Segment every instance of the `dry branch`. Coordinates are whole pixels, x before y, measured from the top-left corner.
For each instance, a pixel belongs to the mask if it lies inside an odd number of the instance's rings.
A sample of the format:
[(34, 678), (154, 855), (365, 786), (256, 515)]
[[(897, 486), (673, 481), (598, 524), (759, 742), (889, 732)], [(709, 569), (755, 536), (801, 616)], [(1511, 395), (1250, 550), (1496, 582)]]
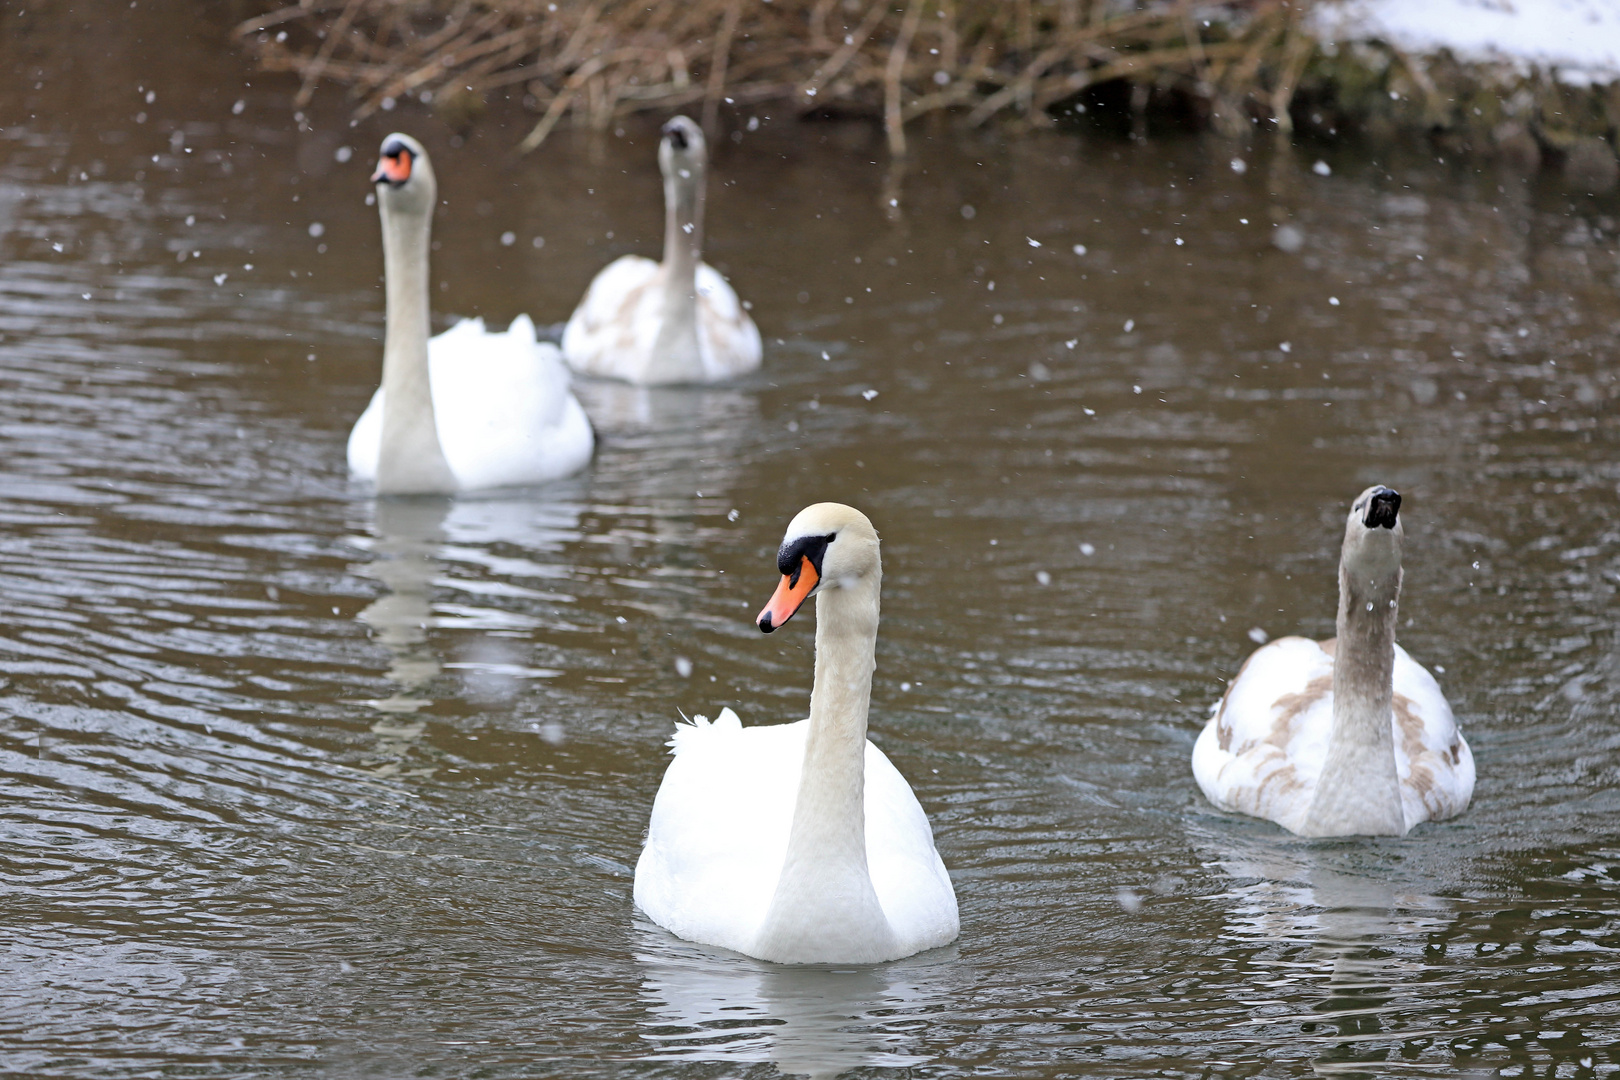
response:
[(705, 128), (718, 128), (722, 103), (738, 108), (778, 103), (802, 112), (829, 111), (881, 118), (893, 153), (905, 152), (904, 124), (933, 111), (965, 109), (975, 125), (1008, 111), (1038, 122), (1047, 110), (1099, 83), (1123, 78), (1148, 92), (1167, 88), (1241, 107), (1253, 118), (1288, 128), (1287, 109), (1314, 45), (1302, 30), (1304, 7), (1314, 0), (774, 0), (303, 0), (245, 21), (235, 32), (266, 70), (294, 72), (301, 77), (300, 106), (323, 85), (346, 84), (361, 117), (402, 96), (470, 101), (522, 85), (525, 105), (542, 115), (520, 147), (531, 150), (567, 118), (601, 128), (637, 111), (679, 109), (701, 102)]

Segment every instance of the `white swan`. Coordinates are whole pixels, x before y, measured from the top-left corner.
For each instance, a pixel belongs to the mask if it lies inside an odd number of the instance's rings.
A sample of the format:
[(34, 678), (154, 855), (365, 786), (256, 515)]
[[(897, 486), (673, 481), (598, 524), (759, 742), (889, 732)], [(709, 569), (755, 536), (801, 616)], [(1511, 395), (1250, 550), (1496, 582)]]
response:
[(758, 330), (724, 277), (701, 260), (705, 190), (706, 150), (701, 127), (682, 115), (665, 124), (658, 156), (665, 183), (666, 229), (663, 262), (626, 254), (598, 273), (565, 328), (561, 346), (566, 360), (577, 372), (642, 384), (704, 383), (722, 380), (754, 370), (761, 362), (761, 342)]
[(865, 515), (847, 506), (826, 502), (805, 508), (790, 524), (777, 558), (783, 579), (757, 622), (767, 634), (787, 620), (807, 597), (818, 594), (815, 673), (808, 721), (745, 729), (729, 708), (712, 725), (703, 719), (675, 728), (674, 754), (656, 798), (634, 881), (634, 901), (651, 919), (681, 937), (781, 963), (875, 963), (952, 942), (960, 932), (956, 899), (926, 816), (904, 778), (866, 735), (879, 608), (881, 574), (878, 537)]
[(448, 494), (467, 490), (541, 483), (575, 472), (588, 463), (595, 445), (590, 422), (569, 387), (569, 375), (555, 346), (538, 343), (529, 317), (520, 315), (503, 334), (486, 332), (481, 319), (465, 320), (429, 340), (429, 257), (431, 218), (437, 199), (433, 167), (419, 143), (404, 134), (391, 134), (382, 143), (380, 161), (373, 176), (382, 223), (386, 287), (386, 317), (382, 383), (352, 430), (347, 449), (349, 468), (356, 477), (375, 482), (379, 494)]
[(1191, 766), (1207, 799), (1222, 809), (1269, 819), (1302, 836), (1403, 835), (1417, 823), (1451, 817), (1467, 808), (1476, 778), (1471, 752), (1434, 677), (1395, 643), (1403, 533), (1398, 492), (1376, 485), (1356, 498), (1347, 522), (1339, 569), (1340, 595), (1336, 638), (1321, 643), (1298, 637), (1283, 637), (1253, 652), (1230, 685), (1196, 743)]

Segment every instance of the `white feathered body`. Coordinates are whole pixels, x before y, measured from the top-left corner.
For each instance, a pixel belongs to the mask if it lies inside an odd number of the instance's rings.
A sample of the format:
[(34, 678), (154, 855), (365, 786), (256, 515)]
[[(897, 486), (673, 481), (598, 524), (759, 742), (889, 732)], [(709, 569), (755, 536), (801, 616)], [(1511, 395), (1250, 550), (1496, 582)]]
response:
[[(612, 262), (597, 275), (565, 327), (561, 346), (568, 365), (583, 374), (638, 383), (647, 381), (644, 376), (665, 316), (665, 268), (657, 261), (629, 254)], [(700, 382), (713, 382), (735, 377), (760, 367), (762, 347), (759, 331), (725, 278), (707, 264), (699, 262), (696, 269), (697, 342), (703, 370)]]
[[(539, 484), (571, 474), (587, 465), (595, 445), (590, 421), (570, 388), (569, 374), (555, 345), (537, 341), (533, 322), (525, 315), (516, 318), (505, 333), (489, 333), (480, 319), (465, 319), (428, 341), (429, 376), (435, 421), (442, 451), (460, 490)], [(347, 449), (350, 470), (357, 478), (376, 481), (383, 423), (384, 392), (380, 387), (352, 430)]]
[[(1196, 743), (1192, 761), (1195, 778), (1208, 799), (1219, 808), (1271, 820), (1294, 832), (1302, 833), (1327, 755), (1333, 717), (1333, 676), (1335, 640), (1320, 642), (1293, 636), (1274, 641), (1253, 652), (1216, 707)], [(1463, 811), (1469, 803), (1476, 778), (1472, 755), (1435, 678), (1397, 644), (1394, 648), (1392, 725), (1395, 757), (1405, 830), (1425, 821), (1445, 819)]]
[[(646, 843), (635, 869), (634, 902), (653, 920), (680, 937), (753, 955), (785, 860), (810, 721), (743, 728), (735, 713), (726, 708), (712, 724), (698, 716), (692, 725), (678, 725), (671, 743), (674, 754), (654, 802)], [(926, 816), (907, 782), (880, 749), (867, 741), (864, 760), (866, 854), (872, 885), (896, 939), (895, 958), (946, 944), (959, 934), (956, 899)], [(830, 940), (838, 938), (840, 926), (815, 928)]]

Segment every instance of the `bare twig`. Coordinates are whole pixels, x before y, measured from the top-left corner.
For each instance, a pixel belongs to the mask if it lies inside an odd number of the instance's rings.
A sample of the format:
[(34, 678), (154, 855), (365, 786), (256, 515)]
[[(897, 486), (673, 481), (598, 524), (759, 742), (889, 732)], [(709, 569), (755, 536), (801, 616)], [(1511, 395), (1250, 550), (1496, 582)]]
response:
[(819, 67), (799, 89), (798, 93), (807, 107), (814, 104), (813, 100), (822, 86), (838, 75), (859, 51), (872, 31), (887, 13), (887, 0), (874, 0), (859, 27), (852, 35), (846, 36), (845, 41), (824, 64)]
[(361, 6), (363, 0), (348, 0), (334, 27), (328, 31), (327, 36), (316, 56), (303, 73), (303, 82), (294, 100), (295, 106), (300, 108), (308, 104), (333, 51), (346, 34)]
[(901, 79), (907, 54), (927, 0), (910, 0), (897, 38), (890, 50), (885, 72), (885, 125), (890, 153), (896, 158), (903, 157), (906, 149), (901, 108)]
[(702, 125), (708, 137), (714, 138), (718, 129), (718, 105), (723, 92), (732, 41), (740, 15), (741, 0), (729, 0), (716, 41), (710, 67), (710, 74), (704, 104)]
[(1290, 107), (1297, 82), (1315, 45), (1301, 27), (1302, 15), (1299, 5), (1294, 5), (1290, 12), (1285, 37), (1280, 75), (1272, 92), (1270, 105), (1277, 131), (1283, 134), (1290, 133), (1293, 128)]
[(519, 145), (519, 152), (528, 153), (535, 149), (543, 142), (579, 91), (597, 71), (605, 65), (600, 56), (587, 61), (569, 80), (563, 91), (555, 97), (543, 118)]

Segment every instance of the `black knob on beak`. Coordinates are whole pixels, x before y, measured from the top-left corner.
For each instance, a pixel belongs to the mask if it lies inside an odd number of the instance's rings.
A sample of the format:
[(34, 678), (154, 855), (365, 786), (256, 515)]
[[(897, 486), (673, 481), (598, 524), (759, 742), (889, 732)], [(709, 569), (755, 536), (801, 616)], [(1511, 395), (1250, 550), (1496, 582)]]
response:
[(1368, 502), (1363, 524), (1368, 528), (1380, 527), (1391, 530), (1396, 526), (1401, 499), (1400, 494), (1392, 489), (1380, 486), (1374, 489)]

